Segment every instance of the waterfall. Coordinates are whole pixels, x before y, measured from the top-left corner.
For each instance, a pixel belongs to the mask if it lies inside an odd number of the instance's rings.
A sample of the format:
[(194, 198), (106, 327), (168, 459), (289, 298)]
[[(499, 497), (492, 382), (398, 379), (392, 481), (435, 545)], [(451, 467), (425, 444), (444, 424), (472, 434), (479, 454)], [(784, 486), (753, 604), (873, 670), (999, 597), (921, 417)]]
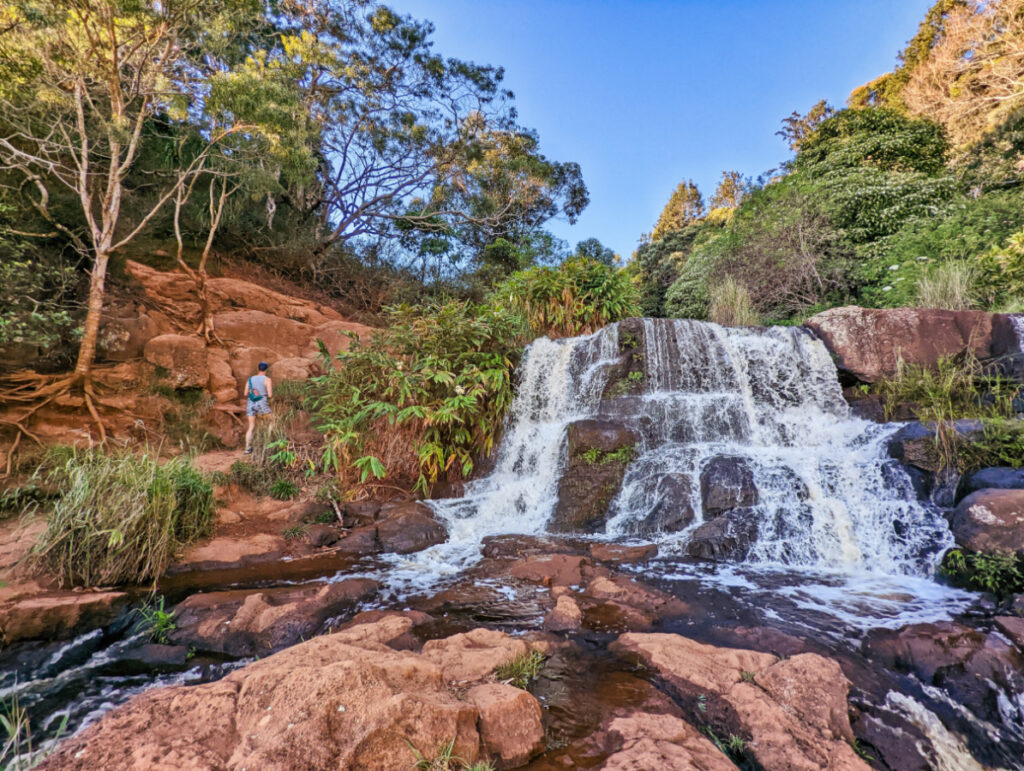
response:
[(703, 468), (716, 455), (739, 459), (750, 470), (759, 496), (751, 514), (759, 530), (746, 562), (832, 569), (864, 569), (890, 574), (927, 574), (940, 550), (952, 542), (940, 513), (917, 502), (907, 474), (886, 455), (885, 443), (896, 427), (871, 423), (851, 416), (839, 386), (835, 367), (824, 345), (803, 328), (727, 328), (699, 321), (644, 319), (642, 354), (644, 372), (642, 394), (601, 399), (610, 375), (621, 356), (617, 324), (590, 336), (554, 341), (542, 337), (530, 346), (521, 364), (518, 386), (492, 473), (468, 485), (465, 497), (432, 504), (449, 527), (451, 543), (478, 543), (484, 535), (503, 533), (543, 533), (557, 502), (558, 485), (565, 466), (567, 426), (583, 418), (609, 418), (628, 425), (640, 438), (635, 457), (626, 470), (621, 490), (612, 503), (605, 536), (622, 538), (635, 534), (664, 498), (665, 478), (681, 481), (695, 520), (682, 531), (650, 535), (669, 545), (682, 545), (705, 520), (698, 481)]

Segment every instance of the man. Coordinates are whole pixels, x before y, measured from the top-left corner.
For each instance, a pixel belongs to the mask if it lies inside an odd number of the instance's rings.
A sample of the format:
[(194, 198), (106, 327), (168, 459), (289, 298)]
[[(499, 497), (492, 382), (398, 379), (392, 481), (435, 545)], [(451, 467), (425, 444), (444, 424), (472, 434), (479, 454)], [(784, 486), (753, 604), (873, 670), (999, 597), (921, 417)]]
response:
[(266, 373), (269, 365), (265, 362), (259, 362), (257, 373), (248, 378), (246, 390), (246, 413), (248, 420), (248, 427), (245, 438), (245, 452), (249, 454), (253, 453), (252, 439), (256, 423), (257, 416), (271, 414), (269, 400), (272, 396), (273, 388), (271, 379)]

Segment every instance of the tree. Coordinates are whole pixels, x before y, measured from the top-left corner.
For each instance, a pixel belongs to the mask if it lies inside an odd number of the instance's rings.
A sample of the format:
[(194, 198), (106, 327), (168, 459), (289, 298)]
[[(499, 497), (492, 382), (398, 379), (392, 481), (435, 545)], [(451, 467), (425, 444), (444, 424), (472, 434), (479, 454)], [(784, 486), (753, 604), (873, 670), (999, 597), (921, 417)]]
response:
[(744, 181), (740, 173), (736, 171), (723, 171), (721, 180), (710, 201), (710, 209), (722, 208), (733, 209), (738, 207), (746, 193), (748, 185)]
[[(179, 124), (204, 111), (208, 71), (192, 66), (193, 45), (202, 45), (201, 28), (224, 28), (234, 7), (205, 0), (170, 0), (156, 5), (127, 0), (75, 0), (61, 4), (23, 0), (6, 5), (5, 32), (0, 37), (0, 103), (3, 109), (4, 134), (0, 138), (0, 165), (20, 178), (29, 202), (53, 231), (19, 235), (48, 237), (62, 232), (91, 266), (89, 296), (81, 343), (73, 375), (30, 397), (49, 398), (73, 385), (83, 385), (86, 405), (105, 437), (104, 429), (94, 406), (91, 375), (104, 296), (107, 269), (111, 253), (129, 244), (202, 168), (214, 149), (230, 135), (249, 128), (227, 117), (208, 124), (207, 134), (191, 136), (197, 143), (185, 164), (154, 196), (155, 200), (137, 221), (126, 223), (122, 216), (126, 179), (138, 159), (145, 131), (158, 116)], [(83, 225), (81, 232), (56, 218), (48, 206), (56, 189), (68, 190), (77, 198)]]
[(801, 145), (814, 131), (818, 125), (835, 114), (835, 110), (823, 100), (816, 103), (804, 116), (796, 111), (782, 120), (783, 128), (775, 134), (784, 138), (791, 150), (798, 151)]
[(574, 255), (576, 257), (586, 258), (610, 267), (616, 264), (618, 257), (613, 250), (605, 246), (596, 238), (589, 238), (577, 243)]
[(703, 198), (696, 184), (691, 180), (686, 180), (678, 185), (661, 214), (652, 233), (652, 240), (657, 241), (665, 237), (668, 233), (681, 230), (690, 224), (704, 217), (706, 212)]

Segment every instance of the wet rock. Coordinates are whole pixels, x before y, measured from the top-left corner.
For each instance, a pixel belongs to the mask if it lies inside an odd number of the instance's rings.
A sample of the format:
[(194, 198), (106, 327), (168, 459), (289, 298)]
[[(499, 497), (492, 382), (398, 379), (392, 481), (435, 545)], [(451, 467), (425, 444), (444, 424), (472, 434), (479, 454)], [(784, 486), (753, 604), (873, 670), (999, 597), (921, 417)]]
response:
[(960, 502), (954, 511), (949, 524), (958, 545), (974, 551), (1024, 554), (1024, 490), (1007, 490), (985, 489), (970, 494)]
[(343, 503), (339, 505), (342, 515), (342, 522), (343, 526), (351, 528), (369, 524), (375, 521), (382, 507), (381, 503), (370, 501), (360, 501)]
[(601, 742), (615, 748), (602, 766), (603, 771), (647, 771), (655, 769), (694, 769), (698, 771), (735, 771), (736, 766), (707, 738), (689, 723), (674, 715), (639, 712), (625, 716), (615, 717), (602, 730)]
[(996, 627), (1005, 635), (1024, 653), (1024, 618), (1013, 616), (1001, 616), (994, 619)]
[(487, 683), (470, 688), (465, 698), (479, 710), (479, 727), (482, 749), (496, 761), (499, 768), (515, 768), (525, 764), (544, 749), (544, 732), (541, 707), (536, 698), (524, 690), (500, 683)]
[(122, 674), (180, 670), (185, 667), (188, 660), (188, 647), (183, 645), (148, 644), (140, 646), (127, 648), (116, 652), (113, 667)]
[(667, 532), (676, 532), (688, 526), (694, 520), (694, 513), (691, 503), (692, 481), (688, 475), (674, 473), (663, 476), (659, 481), (657, 487), (657, 502), (649, 515), (635, 526), (634, 533), (645, 534)]
[(589, 565), (589, 561), (581, 556), (557, 554), (526, 558), (516, 563), (507, 572), (511, 576), (522, 580), (547, 586), (576, 586), (583, 584), (583, 569)]
[(740, 457), (719, 455), (714, 457), (707, 462), (701, 472), (700, 483), (704, 516), (709, 519), (732, 509), (755, 506), (758, 501), (758, 492), (754, 482), (753, 474), (746, 460)]
[(632, 634), (621, 635), (609, 648), (628, 660), (639, 660), (656, 671), (680, 695), (689, 698), (714, 695), (720, 698), (724, 706), (720, 718), (734, 720), (742, 733), (749, 737), (748, 750), (761, 767), (773, 769), (869, 769), (847, 743), (853, 736), (849, 721), (847, 702), (849, 683), (836, 662), (814, 654), (801, 654), (781, 661), (769, 654), (705, 645), (674, 634)]
[(580, 628), (583, 618), (582, 612), (574, 599), (568, 594), (564, 594), (558, 597), (555, 608), (546, 615), (544, 621), (544, 629), (557, 632), (574, 631)]
[(943, 689), (953, 701), (963, 705), (984, 719), (1001, 721), (998, 704), (1001, 692), (1018, 693), (1024, 690), (1024, 655), (998, 636), (948, 621), (929, 624), (915, 624), (897, 630), (875, 629), (866, 636), (862, 648), (871, 661), (901, 672), (913, 672), (923, 683)]
[(377, 526), (377, 535), (382, 551), (401, 554), (417, 552), (447, 540), (447, 531), (435, 517), (432, 510), (426, 505), (416, 502), (384, 505), (378, 514), (380, 520)]
[(594, 560), (616, 564), (626, 564), (644, 562), (657, 556), (659, 549), (656, 544), (648, 544), (637, 546), (631, 546), (616, 544), (598, 544), (591, 546), (589, 553)]
[(847, 306), (828, 310), (812, 317), (805, 323), (825, 344), (841, 372), (860, 381), (871, 383), (895, 375), (899, 361), (933, 368), (941, 357), (955, 356), (968, 351), (982, 360), (1007, 353), (1009, 348), (1017, 349), (1011, 327), (999, 315), (977, 311), (953, 311), (913, 308), (875, 309)]
[(357, 602), (375, 594), (377, 583), (367, 579), (349, 579), (334, 583), (272, 589), (263, 591), (233, 590), (192, 595), (175, 608), (177, 629), (171, 635), (172, 642), (206, 651), (222, 653), (238, 657), (266, 654), (294, 644), (317, 633), (326, 620), (354, 607)]
[(377, 539), (377, 528), (371, 525), (357, 528), (346, 533), (337, 543), (334, 548), (354, 557), (360, 557), (372, 555), (380, 552), (380, 546)]
[(570, 424), (568, 431), (568, 459), (558, 489), (558, 501), (549, 528), (552, 532), (596, 532), (603, 529), (609, 506), (620, 488), (631, 453), (638, 440), (634, 432), (622, 424), (603, 420), (582, 420)]
[(978, 470), (965, 475), (962, 479), (958, 491), (959, 499), (983, 489), (1011, 489), (1020, 490), (1024, 489), (1024, 468), (1000, 467), (991, 467)]
[(306, 536), (307, 543), (314, 548), (319, 548), (332, 546), (338, 542), (341, 536), (336, 529), (328, 525), (320, 524), (313, 524), (307, 529)]
[(164, 334), (151, 339), (145, 344), (144, 355), (148, 362), (167, 371), (166, 379), (176, 388), (201, 388), (207, 386), (209, 375), (205, 342), (201, 337), (172, 334)]
[(104, 627), (111, 623), (130, 601), (127, 593), (114, 591), (66, 591), (23, 597), (0, 605), (0, 644), (9, 645), (19, 641), (37, 639), (53, 640), (66, 638), (85, 628)]
[(740, 560), (746, 556), (750, 547), (756, 540), (758, 532), (756, 514), (752, 509), (734, 509), (701, 525), (692, 532), (686, 545), (687, 553), (692, 557), (717, 561)]
[(486, 536), (482, 542), (482, 555), (488, 558), (513, 558), (520, 559), (524, 557), (558, 553), (574, 555), (584, 555), (591, 551), (587, 542), (569, 537), (517, 535)]
[(392, 617), (308, 641), (248, 665), (217, 682), (194, 686), (152, 689), (107, 715), (61, 745), (39, 768), (66, 771), (209, 768), (290, 769), (346, 768), (385, 771), (411, 767), (415, 759), (409, 743), (429, 754), (443, 742), (454, 740), (453, 754), (471, 764), (482, 756), (481, 743), (477, 727), (480, 711), (472, 702), (460, 700), (449, 691), (439, 666), (422, 655), (388, 648), (386, 642), (409, 631), (411, 620)]
[(689, 606), (675, 597), (621, 575), (599, 575), (589, 581), (579, 601), (585, 605), (583, 626), (600, 631), (621, 631), (644, 630), (651, 628), (656, 621), (664, 618), (684, 615), (690, 612)]
[[(902, 463), (934, 474), (941, 470), (941, 459), (936, 450), (935, 431), (934, 424), (912, 422), (902, 427), (892, 435), (887, 444), (887, 450), (889, 455)], [(958, 436), (965, 439), (969, 439), (980, 436), (982, 432), (981, 421), (965, 419), (953, 421), (952, 426)]]

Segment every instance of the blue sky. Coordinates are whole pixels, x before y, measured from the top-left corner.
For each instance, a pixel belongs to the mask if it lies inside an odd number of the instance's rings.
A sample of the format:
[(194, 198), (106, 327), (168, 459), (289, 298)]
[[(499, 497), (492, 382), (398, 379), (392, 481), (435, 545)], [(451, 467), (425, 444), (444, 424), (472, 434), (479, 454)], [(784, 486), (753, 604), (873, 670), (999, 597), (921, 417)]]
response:
[(592, 235), (627, 258), (632, 253), (641, 234), (650, 230), (674, 187), (684, 178), (693, 178), (708, 198), (723, 170), (734, 169), (752, 178), (784, 161), (790, 154), (777, 132), (782, 118), (794, 110), (804, 111), (821, 98), (841, 107), (853, 88), (893, 68), (896, 55), (913, 34), (933, 0), (555, 0), (390, 0), (393, 9), (435, 22), (435, 49), (441, 54), (506, 67), (506, 86), (515, 93), (521, 123), (539, 131), (542, 152), (554, 159), (580, 162), (592, 201), (575, 226), (551, 222), (551, 230), (571, 245)]

